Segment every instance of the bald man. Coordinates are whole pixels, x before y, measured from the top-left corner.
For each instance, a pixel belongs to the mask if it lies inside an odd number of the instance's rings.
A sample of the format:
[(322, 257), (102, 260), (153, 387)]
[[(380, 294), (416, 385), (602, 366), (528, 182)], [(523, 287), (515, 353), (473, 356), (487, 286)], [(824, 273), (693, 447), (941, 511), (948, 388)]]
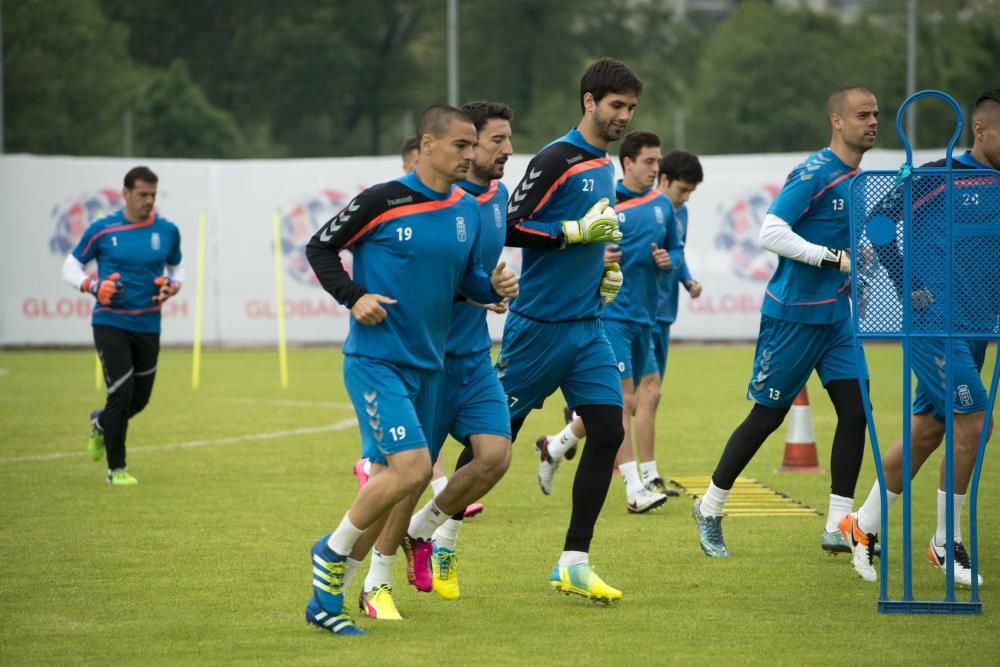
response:
[[(952, 339), (954, 452), (954, 494), (953, 498), (955, 583), (971, 586), (970, 560), (962, 543), (961, 514), (984, 427), (991, 433), (993, 424), (985, 424), (985, 410), (990, 401), (981, 376), (988, 345), (987, 339)], [(956, 268), (956, 299), (923, 298), (923, 308), (914, 297), (914, 317), (939, 327), (946, 315), (944, 309), (953, 306), (958, 325), (974, 331), (992, 330), (1000, 313), (1000, 291), (995, 280), (1000, 273), (1000, 253), (995, 235), (970, 237), (965, 244), (957, 243), (953, 253)], [(1000, 175), (963, 177), (961, 169), (1000, 169), (1000, 88), (987, 91), (977, 100), (972, 114), (973, 148), (953, 160), (956, 192), (961, 187), (961, 198), (956, 194), (956, 212), (966, 219), (996, 219), (1000, 211)], [(946, 356), (942, 339), (918, 339), (911, 343), (913, 369), (918, 381), (911, 408), (911, 476), (915, 475), (933, 451), (939, 447), (945, 433), (946, 398), (942, 376)], [(859, 511), (844, 518), (841, 530), (852, 540), (854, 569), (863, 579), (873, 582), (878, 579), (871, 559), (881, 522), (881, 501), (878, 481)], [(945, 462), (941, 462), (937, 498), (937, 527), (926, 551), (931, 564), (944, 571), (946, 562), (947, 508)], [(883, 455), (887, 500), (889, 507), (902, 494), (903, 478), (901, 437)], [(929, 218), (915, 216), (912, 243), (921, 255), (951, 252), (945, 248), (941, 225), (927, 224), (922, 233), (918, 222)], [(914, 213), (944, 209), (943, 192), (936, 191), (914, 204)], [(936, 276), (915, 276), (924, 286), (918, 291), (931, 294), (945, 289), (943, 272)], [(901, 261), (882, 262), (883, 267), (901, 269)], [(922, 165), (926, 167), (944, 167), (944, 159)], [(971, 252), (976, 254), (969, 262), (960, 261)], [(900, 275), (892, 278), (901, 286)], [(879, 247), (880, 259), (886, 250)]]
[(852, 551), (837, 527), (841, 518), (852, 511), (854, 491), (863, 457), (866, 422), (858, 379), (867, 377), (867, 370), (855, 361), (849, 303), (850, 241), (849, 202), (850, 185), (865, 152), (873, 147), (877, 136), (878, 108), (874, 94), (861, 87), (848, 87), (835, 91), (827, 102), (827, 114), (831, 129), (830, 145), (811, 155), (792, 171), (769, 209), (760, 233), (761, 247), (779, 255), (778, 266), (765, 291), (755, 359), (747, 397), (754, 402), (749, 414), (731, 435), (704, 496), (696, 500), (692, 509), (702, 549), (710, 557), (729, 556), (720, 527), (725, 503), (733, 484), (770, 434), (781, 425), (793, 401), (815, 368), (836, 409), (838, 420), (831, 453), (831, 491), (827, 524), (819, 542), (826, 552)]

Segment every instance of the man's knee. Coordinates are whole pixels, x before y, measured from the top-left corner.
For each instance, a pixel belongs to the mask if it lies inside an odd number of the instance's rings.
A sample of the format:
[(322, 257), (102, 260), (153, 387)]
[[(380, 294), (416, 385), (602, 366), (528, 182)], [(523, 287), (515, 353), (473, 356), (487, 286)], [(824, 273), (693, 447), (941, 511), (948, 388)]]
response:
[(511, 442), (505, 438), (492, 438), (486, 442), (478, 442), (473, 439), (473, 446), (475, 450), (473, 461), (480, 477), (487, 481), (496, 482), (504, 475), (510, 466), (511, 458)]
[[(430, 458), (426, 449), (403, 452), (404, 456), (400, 460), (401, 454), (395, 455), (390, 463), (390, 468), (399, 481), (399, 487), (407, 494), (422, 491), (429, 483), (431, 479), (432, 469)], [(393, 463), (398, 464), (393, 467)]]
[(655, 376), (648, 376), (642, 380), (638, 394), (638, 400), (640, 404), (648, 408), (652, 411), (656, 410), (661, 399), (661, 390), (659, 381), (652, 381)]

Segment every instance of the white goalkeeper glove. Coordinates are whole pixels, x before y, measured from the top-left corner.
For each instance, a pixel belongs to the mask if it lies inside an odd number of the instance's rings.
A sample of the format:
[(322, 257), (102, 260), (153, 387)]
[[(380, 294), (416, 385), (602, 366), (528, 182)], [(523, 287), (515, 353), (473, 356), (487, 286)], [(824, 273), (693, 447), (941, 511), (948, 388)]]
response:
[(609, 263), (605, 265), (603, 275), (600, 283), (599, 292), (602, 300), (605, 305), (610, 304), (617, 296), (623, 284), (623, 276), (618, 263)]
[(601, 199), (592, 206), (580, 220), (563, 221), (562, 225), (567, 244), (581, 243), (614, 242), (621, 240), (623, 234), (619, 231), (617, 215), (606, 197)]
[(820, 267), (833, 268), (845, 273), (850, 273), (851, 269), (851, 259), (848, 250), (835, 250), (830, 248), (826, 248), (822, 259), (820, 263)]

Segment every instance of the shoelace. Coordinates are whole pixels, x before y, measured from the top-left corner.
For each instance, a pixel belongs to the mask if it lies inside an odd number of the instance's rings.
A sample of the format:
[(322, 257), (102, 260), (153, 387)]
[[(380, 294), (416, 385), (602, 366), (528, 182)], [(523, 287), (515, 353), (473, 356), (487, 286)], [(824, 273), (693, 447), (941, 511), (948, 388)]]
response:
[(721, 517), (705, 517), (706, 535), (713, 541), (720, 540), (722, 539), (721, 532)]
[(435, 555), (439, 562), (439, 570), (440, 572), (439, 579), (446, 580), (453, 565), (453, 563), (457, 557), (454, 553), (443, 552), (439, 552), (440, 555), (436, 554)]
[(959, 542), (954, 542), (954, 556), (955, 562), (965, 569), (971, 569), (970, 559), (965, 549), (963, 544)]
[(879, 540), (875, 534), (869, 533), (867, 535), (868, 539), (868, 543), (866, 549), (866, 553), (868, 564), (872, 566), (875, 546)]

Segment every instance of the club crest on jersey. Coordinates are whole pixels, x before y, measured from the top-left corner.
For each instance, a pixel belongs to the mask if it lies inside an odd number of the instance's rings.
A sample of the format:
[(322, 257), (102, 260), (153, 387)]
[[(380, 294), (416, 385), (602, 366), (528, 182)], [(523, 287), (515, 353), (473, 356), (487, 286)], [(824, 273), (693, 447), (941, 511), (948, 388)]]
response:
[(497, 203), (493, 203), (493, 211), (495, 224), (497, 228), (503, 227), (502, 213), (500, 207)]
[(466, 227), (465, 222), (463, 217), (459, 216), (460, 217), (456, 217), (456, 232), (458, 241), (463, 243), (467, 240)]
[(664, 214), (662, 210), (658, 205), (654, 209), (654, 213), (657, 224), (664, 226), (665, 222)]
[(161, 241), (159, 233), (153, 232), (150, 239), (151, 249), (154, 250), (160, 250), (161, 246)]

